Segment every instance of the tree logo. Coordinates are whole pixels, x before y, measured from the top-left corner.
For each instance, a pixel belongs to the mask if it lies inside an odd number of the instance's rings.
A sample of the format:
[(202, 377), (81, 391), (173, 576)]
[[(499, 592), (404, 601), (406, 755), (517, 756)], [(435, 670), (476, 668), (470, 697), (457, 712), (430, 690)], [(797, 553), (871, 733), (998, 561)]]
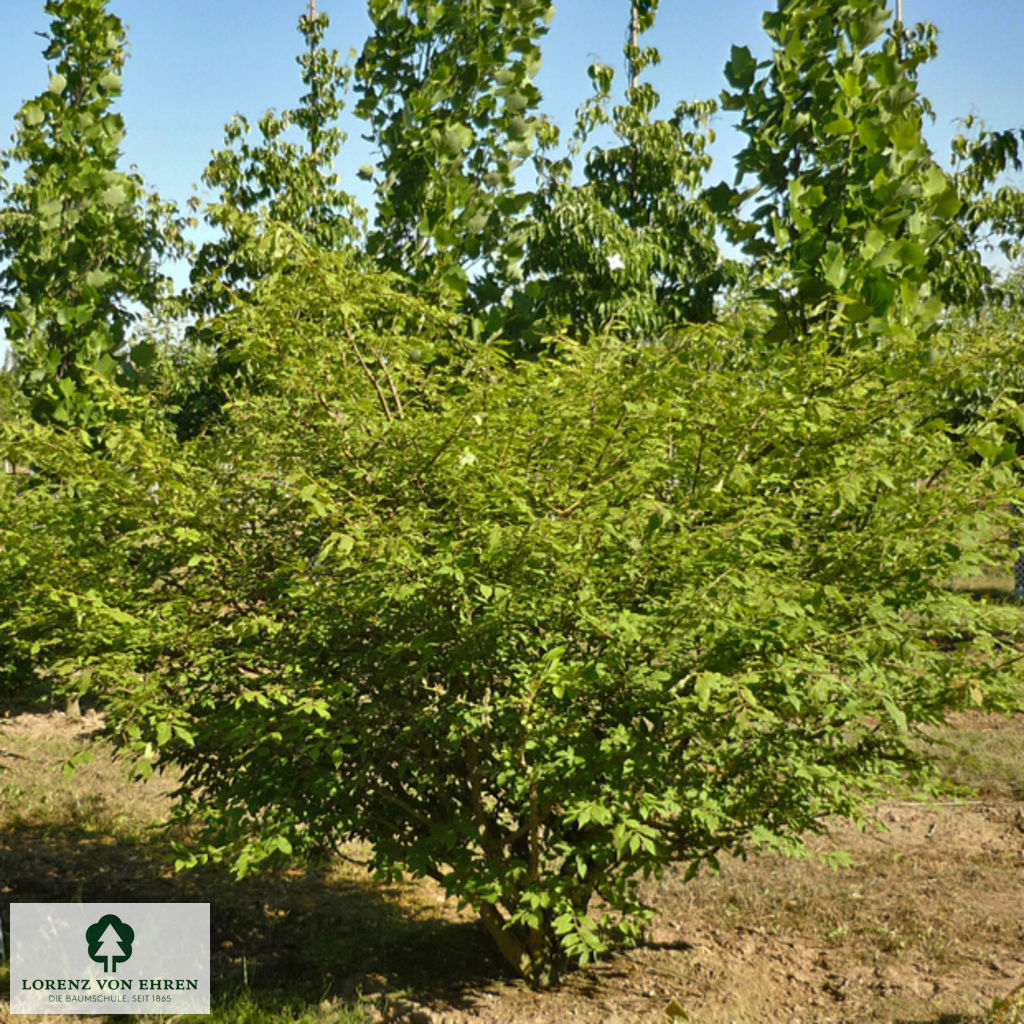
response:
[(132, 955), (132, 945), (135, 935), (133, 928), (111, 913), (102, 917), (95, 923), (87, 928), (85, 934), (88, 945), (88, 953), (91, 959), (104, 965), (104, 973), (111, 972), (116, 974), (116, 964), (126, 962)]

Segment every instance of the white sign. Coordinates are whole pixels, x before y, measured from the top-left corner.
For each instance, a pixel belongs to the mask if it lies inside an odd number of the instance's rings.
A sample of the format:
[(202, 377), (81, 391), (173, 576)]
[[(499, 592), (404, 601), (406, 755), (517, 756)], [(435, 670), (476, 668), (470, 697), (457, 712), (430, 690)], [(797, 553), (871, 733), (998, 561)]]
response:
[(155, 1014), (210, 1013), (210, 949), (209, 904), (97, 903), (23, 903), (10, 906), (10, 974), (11, 1014)]

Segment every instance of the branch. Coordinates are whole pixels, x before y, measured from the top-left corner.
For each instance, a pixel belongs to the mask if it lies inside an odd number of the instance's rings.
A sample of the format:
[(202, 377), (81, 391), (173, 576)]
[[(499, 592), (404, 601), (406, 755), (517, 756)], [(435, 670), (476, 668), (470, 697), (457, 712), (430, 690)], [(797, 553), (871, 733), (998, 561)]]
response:
[(345, 323), (344, 329), (359, 362), (368, 380), (369, 380), (375, 391), (385, 416), (389, 422), (393, 422), (393, 418), (382, 390), (366, 363), (359, 348), (355, 338), (349, 326)]

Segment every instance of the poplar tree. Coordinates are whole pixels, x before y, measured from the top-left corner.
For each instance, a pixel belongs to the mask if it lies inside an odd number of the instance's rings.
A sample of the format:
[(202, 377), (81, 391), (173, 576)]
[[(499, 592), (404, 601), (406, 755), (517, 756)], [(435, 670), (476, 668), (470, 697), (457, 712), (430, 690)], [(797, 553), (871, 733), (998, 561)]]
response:
[(369, 124), (367, 137), (379, 152), (377, 165), (363, 168), (364, 177), (375, 181), (378, 200), (376, 226), (368, 238), (368, 249), (385, 266), (474, 303), (492, 302), (501, 294), (491, 281), (517, 279), (524, 246), (515, 229), (532, 196), (516, 188), (515, 171), (540, 146), (553, 142), (558, 132), (538, 111), (541, 95), (533, 80), (541, 68), (540, 42), (555, 12), (549, 0), (519, 0), (512, 4), (481, 0), (438, 3), (427, 0), (370, 0), (368, 9), (374, 28), (356, 63), (357, 114)]
[[(173, 208), (146, 190), (141, 176), (118, 169), (125, 129), (123, 118), (112, 109), (121, 92), (126, 35), (120, 18), (108, 12), (106, 0), (48, 0), (44, 10), (52, 18), (43, 53), (50, 71), (47, 87), (18, 110), (12, 147), (0, 154), (0, 265), (0, 308), (22, 388), (29, 394), (35, 418), (88, 426), (103, 417), (100, 381), (128, 380), (154, 357), (154, 347), (142, 343), (128, 352), (129, 329), (141, 310), (154, 311), (169, 291), (169, 279), (159, 269), (159, 263), (183, 251), (181, 223)], [(13, 166), (23, 169), (20, 182), (6, 178)]]
[[(950, 177), (937, 165), (923, 135), (923, 125), (934, 113), (918, 89), (919, 69), (938, 54), (935, 29), (926, 25), (888, 30), (890, 14), (882, 0), (832, 0), (818, 5), (804, 0), (779, 0), (776, 9), (762, 20), (774, 48), (770, 59), (758, 62), (747, 47), (734, 46), (725, 73), (732, 90), (722, 93), (723, 106), (740, 114), (739, 128), (749, 140), (736, 159), (737, 183), (754, 182), (745, 192), (723, 185), (709, 192), (733, 237), (766, 273), (766, 297), (776, 318), (771, 336), (776, 341), (824, 326), (851, 342), (862, 336), (876, 337), (897, 328), (915, 332), (933, 327), (944, 305), (934, 267), (948, 255), (962, 201)], [(745, 199), (753, 206), (747, 219), (729, 218)]]
[[(533, 302), (515, 301), (527, 320), (566, 318), (580, 338), (599, 333), (612, 323), (633, 337), (650, 337), (686, 323), (712, 320), (716, 295), (725, 283), (726, 271), (715, 240), (716, 222), (701, 192), (703, 177), (712, 162), (707, 149), (715, 134), (707, 125), (718, 106), (712, 101), (679, 102), (669, 118), (657, 117), (660, 95), (641, 75), (662, 60), (656, 47), (640, 45), (641, 35), (654, 27), (658, 0), (632, 4), (629, 41), (624, 48), (630, 76), (624, 103), (611, 105), (614, 69), (598, 61), (588, 68), (595, 92), (579, 109), (569, 157), (556, 161), (538, 159), (542, 183), (532, 206), (525, 268), (531, 283), (524, 292)], [(592, 145), (584, 155), (581, 185), (573, 182), (573, 163), (595, 132), (612, 132), (611, 145)]]

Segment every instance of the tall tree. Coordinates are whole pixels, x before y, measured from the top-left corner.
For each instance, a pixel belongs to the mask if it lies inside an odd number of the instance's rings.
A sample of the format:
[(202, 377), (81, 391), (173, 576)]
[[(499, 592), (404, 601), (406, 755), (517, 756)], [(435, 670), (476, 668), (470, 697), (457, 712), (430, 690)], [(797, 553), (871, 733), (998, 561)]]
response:
[(929, 265), (933, 280), (946, 301), (966, 310), (978, 311), (985, 305), (1006, 303), (1019, 307), (1023, 299), (1018, 282), (998, 282), (983, 259), (983, 252), (998, 251), (1010, 263), (1018, 263), (1024, 254), (1024, 191), (1007, 183), (996, 185), (1009, 170), (1018, 173), (1024, 168), (1021, 146), (1024, 142), (1024, 130), (992, 130), (969, 115), (962, 122), (963, 133), (957, 135), (952, 142), (952, 179), (962, 204), (945, 247), (934, 254)]
[[(517, 0), (516, 4), (487, 0), (369, 0), (369, 12), (374, 28), (356, 64), (357, 91), (362, 95), (355, 111), (369, 123), (369, 137), (380, 153), (376, 173), (378, 201), (376, 229), (369, 236), (369, 249), (387, 268), (405, 270), (421, 282), (432, 282), (461, 297), (468, 294), (472, 269), (487, 268), (504, 280), (516, 275), (523, 249), (511, 228), (531, 199), (516, 190), (515, 169), (531, 154), (534, 142), (550, 142), (556, 130), (536, 113), (541, 95), (533, 80), (542, 63), (538, 43), (555, 11), (549, 0)], [(494, 298), (484, 284), (480, 299)], [(367, 166), (365, 176), (373, 177), (376, 169)]]
[[(713, 316), (715, 295), (723, 283), (724, 270), (714, 238), (716, 224), (709, 205), (700, 194), (702, 179), (711, 162), (705, 148), (715, 135), (705, 125), (716, 109), (714, 102), (680, 102), (668, 119), (655, 116), (661, 96), (639, 76), (662, 59), (656, 47), (640, 47), (640, 34), (653, 27), (658, 0), (637, 0), (631, 7), (630, 34), (625, 50), (630, 79), (625, 102), (609, 109), (615, 72), (599, 62), (588, 69), (596, 91), (579, 111), (569, 157), (559, 161), (539, 160), (543, 184), (536, 197), (528, 230), (527, 273), (536, 284), (526, 290), (536, 301), (523, 306), (528, 318), (567, 317), (577, 336), (599, 332), (612, 322), (633, 335), (650, 336), (682, 323), (707, 321)], [(586, 152), (582, 184), (573, 184), (573, 161), (597, 129), (610, 129), (615, 140), (611, 146), (594, 146)]]
[(723, 106), (741, 112), (740, 129), (749, 139), (737, 158), (737, 183), (753, 177), (755, 183), (744, 194), (724, 185), (712, 191), (721, 211), (735, 210), (743, 199), (757, 200), (748, 219), (732, 221), (732, 234), (768, 273), (776, 337), (804, 334), (817, 323), (848, 336), (884, 333), (900, 325), (917, 330), (934, 321), (943, 303), (931, 280), (934, 256), (945, 251), (961, 202), (949, 177), (937, 166), (922, 134), (922, 124), (933, 112), (917, 86), (920, 67), (937, 53), (934, 28), (922, 24), (909, 31), (897, 23), (886, 35), (891, 16), (882, 0), (779, 0), (776, 10), (766, 14), (762, 23), (774, 46), (771, 59), (758, 63), (746, 47), (734, 47), (725, 74), (734, 91), (723, 93)]
[[(258, 122), (259, 140), (250, 143), (250, 123), (238, 113), (225, 128), (225, 149), (215, 152), (202, 177), (206, 185), (219, 191), (219, 201), (208, 210), (207, 221), (221, 231), (221, 237), (200, 247), (193, 269), (193, 309), (204, 315), (227, 307), (230, 291), (245, 291), (267, 268), (259, 259), (254, 241), (259, 216), (288, 224), (313, 243), (334, 250), (360, 236), (364, 215), (351, 195), (343, 190), (333, 166), (346, 136), (337, 124), (351, 70), (342, 64), (338, 51), (322, 47), (330, 18), (312, 4), (297, 25), (305, 46), (297, 59), (306, 91), (296, 108), (283, 110), (279, 116), (269, 109)], [(302, 134), (299, 142), (288, 135), (293, 127)]]
[[(182, 252), (182, 223), (172, 207), (146, 191), (140, 175), (117, 170), (125, 122), (112, 108), (121, 91), (121, 74), (125, 59), (125, 33), (120, 19), (107, 11), (106, 0), (48, 0), (44, 9), (52, 18), (44, 55), (52, 69), (46, 89), (19, 109), (12, 147), (0, 154), (0, 173), (7, 174), (13, 163), (24, 168), (20, 183), (0, 178), (3, 194), (0, 227), (0, 308), (23, 387), (30, 393), (35, 417), (82, 425), (95, 422), (103, 413), (95, 376), (109, 380), (132, 375), (135, 368), (125, 352), (130, 328), (140, 306), (153, 311), (169, 290), (169, 279), (159, 271), (160, 260)], [(153, 348), (145, 344), (134, 349), (135, 363), (149, 362)]]

